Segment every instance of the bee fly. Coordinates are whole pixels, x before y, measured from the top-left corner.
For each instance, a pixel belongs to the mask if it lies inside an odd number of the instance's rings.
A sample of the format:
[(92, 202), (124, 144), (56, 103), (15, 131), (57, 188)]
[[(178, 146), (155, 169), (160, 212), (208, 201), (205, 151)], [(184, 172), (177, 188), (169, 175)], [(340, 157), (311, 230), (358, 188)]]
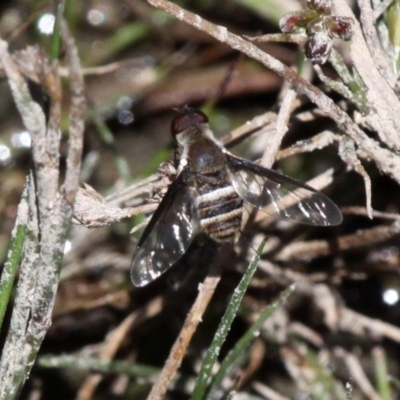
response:
[(210, 128), (207, 116), (201, 111), (185, 107), (177, 112), (171, 123), (171, 133), (183, 149), (176, 178), (171, 184), (140, 239), (131, 264), (131, 279), (136, 286), (144, 286), (158, 277), (181, 258), (197, 234), (203, 232), (216, 242), (234, 242), (239, 235), (243, 211), (243, 201), (258, 209), (270, 204), (270, 212), (282, 219), (298, 223), (323, 226), (339, 225), (342, 220), (342, 214), (336, 205), (322, 193), (296, 180), (230, 154), (215, 138)]

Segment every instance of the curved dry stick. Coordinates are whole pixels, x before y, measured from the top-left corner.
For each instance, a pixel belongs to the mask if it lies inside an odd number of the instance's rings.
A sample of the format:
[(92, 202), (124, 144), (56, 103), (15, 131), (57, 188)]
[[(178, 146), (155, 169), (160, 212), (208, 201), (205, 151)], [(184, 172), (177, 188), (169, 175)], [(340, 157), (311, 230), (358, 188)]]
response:
[(204, 313), (214, 293), (220, 279), (220, 275), (219, 262), (215, 262), (212, 266), (208, 275), (204, 281), (199, 287), (199, 293), (185, 321), (180, 333), (175, 342), (161, 372), (148, 397), (148, 400), (158, 400), (163, 399), (170, 383), (179, 368), (186, 353), (192, 337), (202, 319)]

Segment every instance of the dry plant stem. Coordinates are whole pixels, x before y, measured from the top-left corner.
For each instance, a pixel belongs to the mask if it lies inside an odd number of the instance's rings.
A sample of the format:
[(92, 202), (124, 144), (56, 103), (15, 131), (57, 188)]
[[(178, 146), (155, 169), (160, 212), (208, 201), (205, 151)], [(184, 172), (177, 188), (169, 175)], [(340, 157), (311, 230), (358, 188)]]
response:
[(227, 147), (232, 147), (236, 144), (242, 141), (253, 133), (262, 129), (263, 130), (267, 129), (268, 126), (272, 126), (275, 122), (277, 115), (275, 112), (269, 111), (265, 113), (257, 116), (240, 127), (236, 128), (231, 132), (224, 135), (221, 139), (222, 144)]
[(391, 225), (379, 226), (372, 228), (357, 231), (355, 234), (344, 235), (337, 238), (333, 244), (328, 241), (321, 240), (317, 240), (293, 243), (288, 245), (280, 252), (276, 255), (275, 260), (288, 262), (287, 261), (303, 259), (310, 260), (319, 257), (326, 256), (332, 253), (332, 245), (336, 251), (342, 251), (370, 245), (382, 242), (394, 238), (400, 234), (400, 219), (396, 219)]
[[(353, 206), (350, 206), (346, 207), (342, 207), (341, 210), (343, 214), (351, 214), (364, 216), (368, 216), (368, 210), (364, 207)], [(398, 220), (400, 219), (400, 215), (398, 214), (379, 211), (374, 210), (374, 218), (380, 218), (386, 220)]]
[(325, 114), (320, 109), (316, 108), (313, 109), (308, 111), (303, 111), (296, 114), (292, 117), (294, 118), (301, 122), (307, 122), (316, 120), (317, 117), (325, 117)]
[(265, 399), (272, 400), (291, 400), (287, 397), (282, 395), (271, 389), (271, 388), (260, 382), (256, 381), (252, 386), (255, 391), (262, 395)]
[[(99, 355), (99, 359), (111, 359), (119, 348), (127, 333), (131, 327), (136, 317), (135, 313), (131, 313), (129, 316), (124, 319), (120, 325), (109, 334)], [(77, 394), (76, 399), (79, 400), (90, 400), (93, 396), (95, 391), (102, 379), (104, 375), (97, 373), (95, 373), (88, 376), (85, 380)]]
[[(3, 349), (0, 365), (0, 374), (2, 381), (0, 388), (0, 399), (13, 398), (17, 393), (22, 383), (27, 377), (26, 369), (30, 370), (33, 360), (27, 359), (32, 348), (32, 332), (28, 332), (30, 327), (35, 289), (38, 267), (41, 261), (38, 247), (39, 237), (38, 220), (36, 204), (36, 190), (34, 180), (31, 175), (28, 183), (29, 203), (29, 217), (27, 235), (24, 245), (24, 257), (21, 264), (21, 272), (9, 331)], [(24, 124), (30, 132), (34, 141), (45, 135), (45, 118), (38, 104), (32, 101), (26, 83), (14, 63), (7, 49), (7, 43), (0, 39), (0, 60), (7, 75), (13, 96), (22, 117)], [(37, 146), (33, 149), (35, 162), (40, 161), (44, 151)], [(39, 178), (37, 183), (43, 185)]]
[(289, 43), (304, 44), (304, 43), (306, 39), (307, 38), (305, 34), (289, 34), (280, 33), (276, 34), (268, 34), (260, 36), (252, 37), (248, 36), (244, 36), (246, 39), (252, 42), (280, 42)]
[(371, 220), (373, 218), (372, 199), (371, 184), (371, 180), (357, 156), (355, 147), (353, 142), (349, 137), (343, 136), (339, 143), (339, 154), (342, 159), (348, 166), (359, 174), (363, 178), (365, 187), (366, 195), (366, 207), (368, 211), (368, 215)]
[[(353, 64), (367, 88), (366, 94), (371, 112), (366, 116), (366, 120), (371, 127), (377, 132), (383, 142), (392, 148), (399, 149), (400, 139), (400, 121), (398, 117), (400, 110), (400, 102), (394, 91), (394, 87), (396, 80), (393, 74), (389, 73), (390, 68), (387, 64), (388, 60), (381, 50), (376, 49), (370, 38), (366, 44), (360, 25), (356, 19), (346, 0), (334, 0), (333, 3), (337, 14), (352, 18), (355, 22), (353, 25), (353, 37), (350, 43), (350, 53)], [(359, 2), (361, 13), (364, 18), (368, 14), (369, 2), (364, 0)], [(372, 37), (376, 35), (376, 30), (367, 29), (366, 36)], [(368, 48), (367, 43), (373, 47)], [(371, 23), (366, 25), (371, 27)]]
[(283, 360), (283, 363), (287, 372), (294, 382), (295, 386), (299, 391), (307, 392), (311, 389), (308, 386), (312, 381), (318, 379), (318, 372), (314, 365), (308, 360), (305, 355), (308, 349), (306, 343), (288, 343), (280, 346), (280, 354)]
[[(335, 308), (337, 317), (335, 324), (336, 331), (350, 332), (356, 336), (364, 337), (366, 336), (371, 337), (371, 333), (377, 337), (384, 337), (400, 343), (400, 329), (392, 325), (379, 320), (370, 318), (347, 308), (342, 304), (336, 302)], [(285, 286), (289, 285), (295, 282), (297, 292), (314, 298), (318, 298), (320, 288), (316, 289), (315, 285), (311, 282), (302, 274), (289, 270), (284, 270), (277, 265), (262, 259), (259, 263), (259, 269), (271, 276), (275, 281)], [(325, 313), (331, 310), (326, 310), (326, 306), (320, 309)], [(334, 293), (330, 293), (332, 298), (336, 297)], [(322, 304), (315, 304), (320, 307)]]
[(308, 326), (298, 322), (292, 322), (288, 327), (288, 334), (294, 336), (292, 335), (299, 337), (303, 340), (308, 342), (314, 346), (320, 348), (324, 346), (324, 341), (320, 334), (319, 334), (313, 330)]
[(26, 333), (27, 328), (29, 325), (31, 313), (31, 300), (34, 296), (36, 279), (36, 271), (39, 266), (38, 231), (39, 233), (34, 180), (31, 173), (25, 186), (29, 196), (27, 202), (23, 207), (28, 207), (27, 234), (24, 243), (24, 252), (27, 256), (23, 258), (20, 268), (20, 272), (10, 325), (6, 340), (2, 351), (0, 363), (0, 374), (1, 378), (0, 393), (0, 399), (13, 399), (17, 395), (20, 384), (25, 377), (25, 367), (29, 368), (27, 365), (26, 355), (22, 352), (29, 342)]
[[(287, 128), (287, 124), (290, 117), (290, 114), (295, 102), (296, 94), (292, 89), (288, 89), (283, 101), (280, 111), (276, 119), (275, 129), (268, 137), (268, 144), (259, 163), (266, 168), (271, 168), (278, 152), (283, 138), (288, 129)], [(249, 218), (252, 222), (253, 217), (257, 219), (260, 214), (265, 218), (265, 212), (254, 210), (249, 210), (249, 212), (246, 210), (242, 218), (242, 229), (249, 223)], [(266, 127), (261, 129), (261, 133), (265, 133)]]
[(226, 92), (228, 87), (233, 80), (238, 71), (239, 66), (243, 58), (241, 53), (235, 60), (229, 64), (228, 68), (223, 78), (210, 97), (211, 98), (207, 101), (206, 108), (213, 108), (215, 104), (219, 102), (223, 97)]
[(335, 331), (336, 329), (338, 318), (338, 311), (336, 305), (338, 301), (334, 295), (330, 287), (324, 283), (318, 283), (313, 286), (312, 298), (311, 300), (315, 306), (317, 310), (322, 310), (323, 317), (323, 321), (330, 331)]
[(84, 189), (80, 188), (77, 193), (74, 209), (74, 218), (73, 222), (77, 224), (81, 224), (91, 228), (105, 226), (129, 217), (143, 213), (147, 213), (155, 210), (159, 204), (156, 203), (146, 204), (134, 207), (121, 208), (109, 205), (102, 197), (102, 196), (89, 186)]
[(149, 193), (151, 190), (159, 180), (159, 174), (154, 174), (136, 183), (106, 197), (105, 200), (109, 205), (114, 206), (118, 206), (125, 202), (130, 200), (137, 195), (145, 193)]
[[(338, 127), (352, 138), (358, 147), (365, 151), (368, 156), (376, 163), (379, 169), (400, 183), (400, 158), (390, 151), (380, 147), (378, 142), (368, 137), (351, 119), (347, 114), (336, 105), (333, 101), (317, 88), (301, 77), (293, 70), (246, 40), (230, 32), (224, 27), (213, 24), (192, 13), (185, 10), (167, 0), (146, 0), (152, 5), (162, 9), (198, 29), (206, 32), (218, 40), (258, 61), (290, 82), (298, 92), (304, 94), (315, 104), (337, 123)], [(389, 146), (398, 147), (400, 143), (400, 121), (398, 117), (400, 110), (399, 102), (392, 90), (385, 81), (381, 84), (382, 79), (377, 72), (371, 75), (370, 70), (376, 71), (371, 59), (367, 67), (362, 67), (363, 71), (368, 73), (369, 78), (365, 85), (378, 88), (377, 100), (369, 97), (369, 100), (376, 110), (380, 112), (382, 107), (382, 114), (378, 117), (374, 114), (369, 120), (371, 126), (375, 126), (377, 131)], [(347, 15), (350, 11), (347, 5), (346, 13), (342, 12), (337, 13)], [(365, 55), (360, 55), (360, 59), (365, 59)], [(387, 96), (386, 87), (391, 92)], [(366, 46), (361, 43), (362, 48)], [(360, 73), (364, 80), (364, 76)]]
[(220, 279), (221, 275), (219, 267), (219, 256), (217, 261), (213, 263), (209, 273), (205, 280), (199, 287), (199, 293), (185, 321), (181, 331), (173, 346), (162, 370), (148, 397), (148, 400), (159, 400), (165, 398), (165, 394), (171, 382), (180, 366), (189, 346), (192, 337), (202, 319), (204, 313), (214, 293)]
[(288, 130), (288, 124), (296, 98), (296, 93), (293, 89), (288, 89), (283, 99), (278, 116), (276, 122), (276, 127), (274, 133), (268, 137), (269, 142), (269, 146), (265, 151), (260, 161), (260, 165), (267, 167), (271, 167), (273, 164), (279, 151), (282, 140), (284, 136)]
[[(109, 360), (113, 358), (135, 322), (144, 314), (146, 314), (147, 319), (157, 314), (161, 311), (162, 305), (161, 298), (157, 296), (146, 308), (146, 312), (134, 312), (129, 315), (109, 334), (99, 355), (99, 358), (103, 360)], [(94, 393), (104, 376), (103, 374), (95, 373), (88, 376), (80, 389), (76, 398), (78, 400), (89, 400), (93, 397)]]
[(392, 0), (383, 0), (383, 1), (379, 3), (379, 4), (375, 9), (373, 15), (373, 19), (376, 21), (386, 10), (393, 2)]
[(79, 186), (79, 175), (81, 167), (81, 159), (83, 143), (84, 122), (86, 107), (86, 101), (84, 93), (84, 84), (78, 52), (71, 34), (64, 19), (60, 23), (62, 37), (67, 54), (70, 74), (70, 92), (71, 99), (69, 120), (70, 124), (69, 129), (69, 136), (67, 158), (67, 166), (63, 191), (65, 196), (65, 200), (72, 208)]
[(340, 140), (340, 136), (333, 133), (333, 132), (326, 130), (316, 135), (309, 139), (299, 141), (292, 146), (288, 148), (279, 151), (276, 160), (280, 160), (293, 155), (308, 152), (313, 152), (314, 150), (321, 149), (330, 145)]
[(369, 380), (358, 358), (354, 355), (348, 352), (341, 348), (336, 349), (335, 353), (344, 359), (345, 364), (346, 364), (349, 371), (350, 375), (354, 380), (359, 388), (363, 392), (367, 399), (372, 400), (380, 400), (381, 398), (379, 394), (375, 390)]
[[(21, 267), (21, 279), (17, 287), (17, 297), (13, 312), (10, 330), (7, 336), (0, 364), (0, 375), (2, 379), (0, 390), (0, 399), (13, 399), (28, 375), (51, 321), (51, 315), (57, 287), (64, 246), (73, 210), (73, 204), (78, 185), (83, 132), (82, 121), (71, 121), (70, 144), (67, 160), (67, 168), (65, 186), (62, 191), (58, 191), (59, 169), (59, 122), (61, 97), (59, 79), (55, 72), (57, 68), (51, 65), (47, 59), (38, 57), (34, 61), (43, 85), (51, 97), (52, 103), (48, 128), (46, 128), (45, 117), (38, 104), (32, 101), (27, 85), (7, 50), (7, 44), (0, 40), (0, 60), (7, 75), (13, 96), (26, 128), (31, 134), (34, 165), (34, 178), (29, 180), (29, 194), (34, 198), (29, 204), (32, 221), (37, 221), (37, 225), (30, 228), (29, 237), (24, 248), (24, 257)], [(74, 46), (64, 26), (63, 36), (71, 71), (73, 69), (79, 76), (79, 62), (76, 58), (76, 52), (72, 50)], [(71, 106), (71, 118), (77, 118), (84, 110), (84, 101), (77, 98)], [(79, 93), (83, 93), (83, 87), (77, 89), (82, 83), (70, 81), (73, 95), (79, 97)], [(17, 321), (21, 312), (24, 316)]]
[(240, 389), (249, 383), (260, 368), (266, 354), (266, 349), (265, 345), (261, 339), (258, 337), (250, 347), (249, 350), (248, 362), (242, 372), (238, 383), (237, 384), (237, 388)]
[(104, 306), (110, 306), (121, 307), (121, 305), (129, 306), (129, 298), (126, 289), (121, 289), (121, 290), (107, 294), (101, 295), (97, 298), (89, 301), (83, 304), (80, 300), (75, 301), (77, 302), (72, 301), (68, 303), (64, 306), (59, 306), (54, 310), (53, 315), (53, 319), (58, 316), (81, 311), (84, 310), (92, 310), (97, 309)]
[(371, 1), (359, 0), (358, 3), (361, 12), (360, 17), (361, 27), (364, 34), (365, 40), (370, 52), (373, 56), (373, 60), (378, 66), (378, 70), (393, 89), (396, 83), (396, 77), (389, 63), (391, 61), (389, 55), (384, 53), (383, 49), (378, 37), (373, 12), (371, 5)]
[[(131, 67), (138, 68), (142, 67), (151, 66), (149, 62), (144, 58), (129, 58), (129, 59), (113, 62), (108, 64), (95, 67), (82, 68), (82, 76), (93, 75), (101, 75), (105, 74), (112, 73), (120, 69), (125, 68)], [(63, 77), (69, 77), (69, 72), (68, 68), (59, 67), (59, 75)]]

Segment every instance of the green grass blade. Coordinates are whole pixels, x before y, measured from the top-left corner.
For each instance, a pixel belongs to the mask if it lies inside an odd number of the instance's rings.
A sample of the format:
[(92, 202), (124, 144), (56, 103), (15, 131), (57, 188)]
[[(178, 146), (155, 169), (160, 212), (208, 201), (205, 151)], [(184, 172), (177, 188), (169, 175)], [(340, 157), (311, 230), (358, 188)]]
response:
[(213, 340), (206, 355), (201, 369), (197, 378), (195, 387), (191, 399), (194, 400), (199, 400), (203, 399), (211, 373), (212, 368), (216, 361), (236, 314), (248, 286), (257, 268), (257, 265), (266, 241), (266, 239), (264, 239), (257, 250), (248, 268), (235, 291), (216, 332)]
[(387, 360), (386, 355), (382, 348), (375, 348), (372, 353), (373, 355), (375, 371), (375, 375), (377, 386), (377, 390), (382, 400), (388, 400), (392, 399), (390, 383)]
[(18, 225), (16, 228), (15, 235), (11, 240), (8, 254), (8, 258), (6, 262), (1, 276), (0, 287), (0, 331), (2, 326), (2, 325), (8, 302), (10, 298), (16, 274), (22, 257), (23, 245), (25, 237), (26, 231), (26, 225)]
[(1, 329), (4, 317), (11, 295), (15, 279), (16, 274), (22, 258), (24, 239), (25, 241), (26, 231), (25, 216), (21, 215), (26, 212), (27, 204), (27, 190), (25, 189), (22, 195), (18, 210), (16, 225), (12, 234), (12, 238), (9, 247), (7, 258), (1, 275), (0, 286), (0, 331)]
[(295, 284), (292, 284), (280, 294), (279, 298), (260, 313), (258, 318), (251, 326), (236, 344), (232, 350), (228, 354), (223, 361), (219, 369), (212, 382), (210, 389), (210, 397), (212, 397), (212, 393), (217, 391), (221, 386), (222, 381), (233, 367), (237, 364), (243, 354), (254, 339), (265, 322), (275, 311), (277, 309), (284, 305), (289, 297), (295, 291)]
[(50, 56), (53, 61), (58, 59), (60, 51), (61, 36), (60, 27), (60, 21), (64, 14), (64, 8), (65, 4), (64, 1), (60, 1), (57, 5), (56, 17), (53, 34), (52, 38), (51, 49), (51, 56)]

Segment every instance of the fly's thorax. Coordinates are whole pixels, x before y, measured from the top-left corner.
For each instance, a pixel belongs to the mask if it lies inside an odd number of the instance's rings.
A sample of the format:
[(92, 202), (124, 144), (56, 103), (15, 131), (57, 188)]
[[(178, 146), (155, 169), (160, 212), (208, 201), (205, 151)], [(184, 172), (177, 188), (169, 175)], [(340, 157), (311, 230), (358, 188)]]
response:
[(211, 139), (207, 138), (201, 138), (201, 139), (191, 142), (188, 147), (187, 154), (187, 159), (190, 170), (197, 174), (213, 174), (223, 170), (226, 168), (227, 162), (225, 154), (220, 146)]

